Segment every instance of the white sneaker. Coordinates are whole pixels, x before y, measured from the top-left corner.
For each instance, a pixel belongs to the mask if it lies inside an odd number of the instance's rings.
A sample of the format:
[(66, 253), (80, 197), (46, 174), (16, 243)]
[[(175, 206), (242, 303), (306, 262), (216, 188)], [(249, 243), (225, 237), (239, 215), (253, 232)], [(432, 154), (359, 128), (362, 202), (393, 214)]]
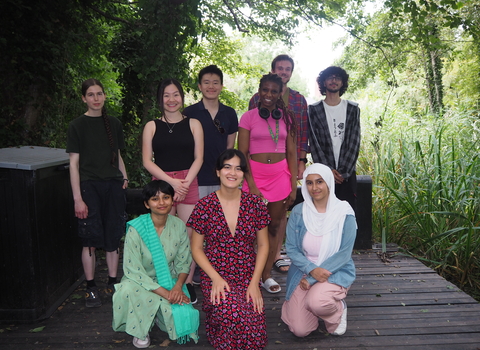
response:
[(133, 345), (137, 348), (146, 348), (150, 346), (150, 339), (148, 333), (145, 339), (146, 340), (142, 340), (136, 337), (133, 338)]
[(332, 334), (335, 335), (342, 335), (346, 332), (347, 326), (347, 306), (345, 300), (342, 299), (342, 302), (344, 307), (340, 322), (337, 328)]

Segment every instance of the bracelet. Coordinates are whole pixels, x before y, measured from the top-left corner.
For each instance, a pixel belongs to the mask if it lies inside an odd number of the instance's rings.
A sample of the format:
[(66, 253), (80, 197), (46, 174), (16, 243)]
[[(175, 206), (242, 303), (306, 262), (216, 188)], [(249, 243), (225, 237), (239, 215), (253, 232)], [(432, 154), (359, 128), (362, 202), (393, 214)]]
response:
[(124, 177), (123, 181), (129, 182), (129, 180), (125, 178)]
[(299, 161), (304, 161), (302, 162), (306, 163), (308, 162), (307, 158), (299, 158)]

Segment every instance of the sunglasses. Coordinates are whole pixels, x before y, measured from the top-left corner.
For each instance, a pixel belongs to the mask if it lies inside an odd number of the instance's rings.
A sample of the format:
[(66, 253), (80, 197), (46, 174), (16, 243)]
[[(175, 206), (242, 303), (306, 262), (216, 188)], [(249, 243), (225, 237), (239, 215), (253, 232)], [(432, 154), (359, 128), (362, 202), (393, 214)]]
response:
[(221, 125), (219, 121), (220, 120), (214, 119), (213, 122), (217, 129), (221, 134), (224, 134), (225, 132), (225, 130)]

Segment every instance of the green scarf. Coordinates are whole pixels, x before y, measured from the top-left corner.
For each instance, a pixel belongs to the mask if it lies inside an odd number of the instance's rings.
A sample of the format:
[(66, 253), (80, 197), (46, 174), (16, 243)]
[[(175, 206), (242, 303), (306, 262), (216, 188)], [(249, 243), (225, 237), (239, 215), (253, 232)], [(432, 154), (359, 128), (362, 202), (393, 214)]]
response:
[[(161, 242), (151, 219), (150, 214), (144, 214), (137, 218), (128, 222), (127, 225), (134, 227), (141, 237), (151, 254), (158, 282), (162, 287), (168, 290), (172, 289), (176, 282), (172, 277), (170, 271)], [(177, 336), (177, 343), (184, 344), (190, 340), (190, 334), (194, 333), (198, 335), (199, 319), (199, 312), (190, 304), (178, 305), (180, 304), (171, 304), (174, 325)], [(171, 220), (167, 219), (163, 233), (168, 231), (172, 226), (168, 224)], [(185, 294), (190, 295), (184, 283), (182, 289)]]

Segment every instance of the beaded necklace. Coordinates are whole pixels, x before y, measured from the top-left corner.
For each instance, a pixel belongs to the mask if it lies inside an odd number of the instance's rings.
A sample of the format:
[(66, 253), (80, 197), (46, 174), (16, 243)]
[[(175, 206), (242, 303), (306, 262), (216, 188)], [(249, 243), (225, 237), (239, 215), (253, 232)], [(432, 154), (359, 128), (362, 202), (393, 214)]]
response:
[(275, 151), (277, 151), (278, 147), (277, 148), (279, 137), (279, 120), (277, 120), (275, 121), (276, 125), (276, 132), (274, 135), (272, 128), (271, 129), (269, 122), (268, 124), (268, 120), (265, 119), (265, 120), (267, 123), (272, 140), (275, 144)]

